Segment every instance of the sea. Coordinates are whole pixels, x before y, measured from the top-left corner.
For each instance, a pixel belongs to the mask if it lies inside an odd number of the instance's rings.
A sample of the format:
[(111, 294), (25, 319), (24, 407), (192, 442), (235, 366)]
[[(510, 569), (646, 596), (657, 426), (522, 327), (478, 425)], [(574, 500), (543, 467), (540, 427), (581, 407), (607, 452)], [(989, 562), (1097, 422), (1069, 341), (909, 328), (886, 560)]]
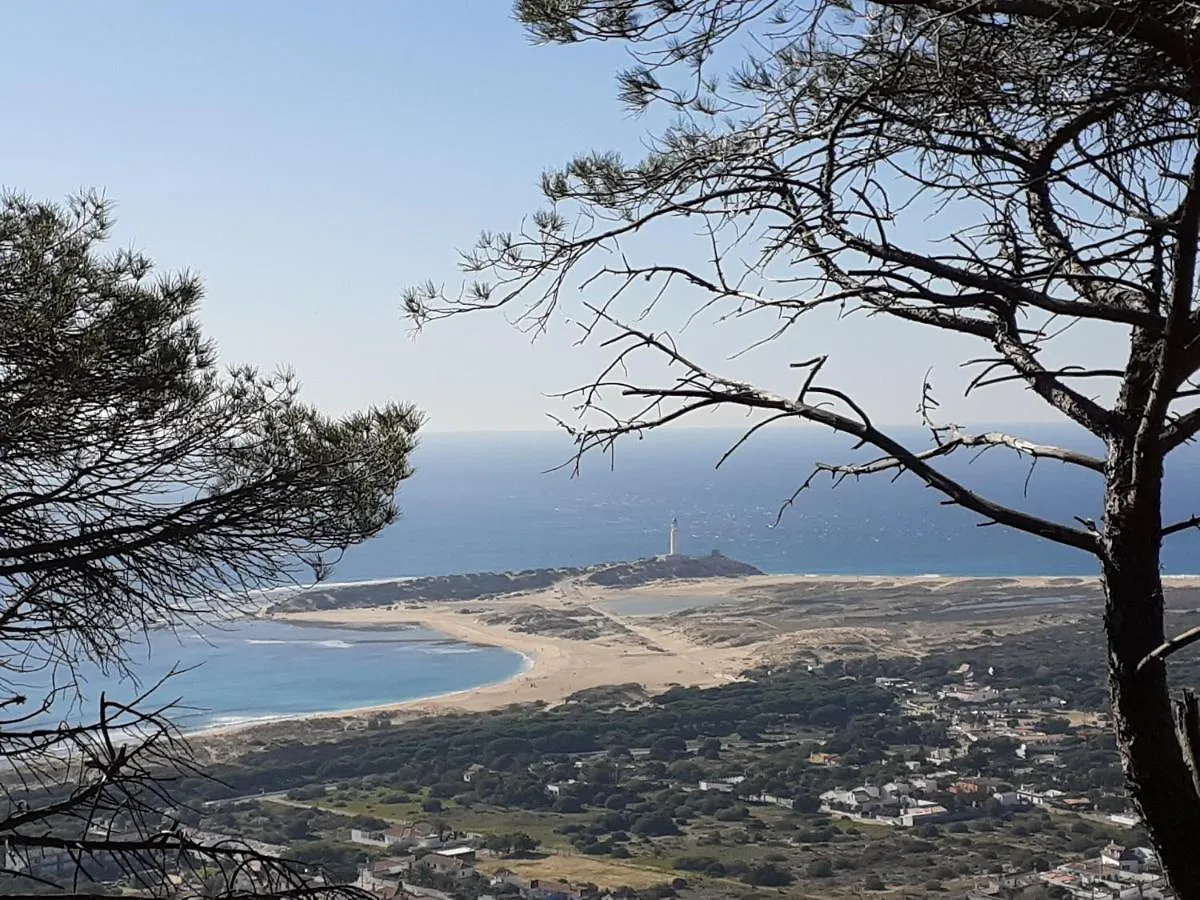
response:
[[(717, 466), (742, 432), (722, 429), (668, 430), (618, 444), (613, 454), (593, 453), (575, 464), (572, 440), (558, 432), (433, 434), (424, 437), (415, 457), (416, 474), (398, 492), (401, 520), (374, 539), (347, 552), (329, 579), (334, 584), (378, 579), (593, 564), (666, 553), (671, 520), (678, 521), (679, 551), (694, 556), (717, 550), (769, 573), (992, 576), (1096, 574), (1096, 561), (1085, 553), (984, 523), (907, 475), (884, 474), (838, 482), (824, 473), (797, 494), (818, 462), (864, 462), (873, 456), (816, 427), (794, 426), (762, 430)], [(375, 705), (465, 690), (513, 677), (528, 661), (509, 650), (468, 646), (420, 629), (358, 631), (250, 621), (173, 636), (158, 633), (135, 653), (142, 688), (179, 669), (154, 695), (183, 702), (175, 717), (184, 727), (198, 728)], [(945, 461), (946, 471), (990, 498), (1069, 524), (1101, 517), (1102, 481), (1096, 473), (998, 448), (984, 453), (964, 452)], [(1165, 500), (1167, 519), (1184, 518), (1200, 511), (1200, 451), (1188, 446), (1171, 463)], [(1200, 532), (1188, 531), (1167, 540), (1162, 561), (1167, 574), (1200, 573)], [(1029, 439), (1096, 452), (1100, 449), (1061, 427), (1034, 425), (1014, 429)], [(128, 698), (141, 687), (91, 670), (82, 692), (91, 699), (102, 689)], [(899, 431), (910, 445), (923, 446), (928, 437), (918, 429)]]
[[(302, 625), (255, 619), (170, 633), (156, 631), (130, 651), (135, 664), (133, 675), (105, 672), (86, 664), (81, 667), (76, 690), (66, 691), (50, 715), (35, 718), (39, 726), (54, 721), (94, 721), (101, 691), (110, 699), (128, 703), (145, 695), (139, 709), (171, 705), (168, 715), (180, 729), (191, 731), (269, 721), (440, 696), (510, 679), (530, 664), (523, 655), (506, 650), (463, 643), (422, 627), (360, 630)], [(39, 697), (40, 674), (31, 678), (30, 696)]]
[[(416, 474), (398, 493), (402, 519), (374, 540), (350, 550), (334, 571), (333, 581), (591, 564), (666, 553), (671, 519), (678, 519), (680, 552), (700, 556), (714, 549), (771, 573), (994, 576), (1095, 574), (1097, 565), (1090, 555), (1000, 527), (982, 527), (977, 515), (941, 503), (945, 499), (910, 475), (882, 474), (836, 482), (826, 473), (788, 503), (819, 462), (866, 462), (876, 456), (816, 426), (778, 426), (760, 431), (717, 468), (717, 464), (743, 433), (735, 430), (667, 429), (618, 444), (613, 455), (586, 455), (575, 471), (572, 440), (560, 433), (430, 435), (416, 454)], [(1097, 473), (1045, 459), (1035, 464), (1005, 447), (983, 453), (964, 451), (942, 463), (945, 471), (990, 498), (1074, 526), (1078, 518), (1100, 519), (1103, 481)], [(1185, 518), (1200, 511), (1200, 448), (1184, 447), (1171, 462), (1165, 499), (1166, 519)], [(1165, 572), (1184, 575), (1200, 571), (1200, 532), (1191, 530), (1168, 539), (1163, 554)], [(1044, 425), (1003, 426), (1029, 439), (1102, 454), (1102, 449), (1064, 428)], [(929, 446), (927, 433), (915, 427), (896, 430), (911, 448)]]

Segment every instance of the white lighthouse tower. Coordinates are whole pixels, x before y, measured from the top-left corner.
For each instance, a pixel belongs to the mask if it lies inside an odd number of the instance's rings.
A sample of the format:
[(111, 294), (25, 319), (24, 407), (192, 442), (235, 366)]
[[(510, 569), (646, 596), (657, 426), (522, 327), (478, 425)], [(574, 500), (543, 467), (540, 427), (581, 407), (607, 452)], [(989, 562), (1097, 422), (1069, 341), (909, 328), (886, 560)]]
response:
[(669, 535), (669, 556), (674, 556), (678, 555), (678, 528), (677, 519), (673, 518), (671, 523)]

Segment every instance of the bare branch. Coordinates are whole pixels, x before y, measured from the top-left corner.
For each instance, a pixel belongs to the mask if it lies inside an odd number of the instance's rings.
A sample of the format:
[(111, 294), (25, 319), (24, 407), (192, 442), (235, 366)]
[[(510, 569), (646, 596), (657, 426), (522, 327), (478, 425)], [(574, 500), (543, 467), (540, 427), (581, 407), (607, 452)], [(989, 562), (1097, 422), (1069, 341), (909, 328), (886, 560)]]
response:
[[(654, 350), (685, 370), (672, 387), (653, 388), (615, 383), (625, 395), (647, 398), (655, 408), (661, 401), (672, 398), (684, 401), (683, 407), (645, 419), (638, 418), (606, 428), (573, 431), (578, 445), (577, 458), (594, 447), (610, 447), (619, 436), (647, 431), (679, 418), (696, 409), (719, 404), (744, 407), (821, 424), (880, 449), (899, 466), (912, 473), (954, 503), (995, 522), (1095, 554), (1099, 548), (1094, 535), (998, 504), (983, 498), (929, 464), (928, 457), (912, 451), (872, 425), (866, 415), (844, 393), (828, 388), (809, 386), (806, 393), (832, 397), (849, 405), (855, 415), (847, 416), (821, 405), (786, 399), (744, 383), (728, 380), (707, 371), (655, 336), (623, 324), (601, 312), (600, 317), (619, 329), (622, 337), (634, 339), (634, 346)], [(1087, 466), (1087, 456), (1061, 451), (1057, 458)]]
[[(1038, 443), (1000, 432), (990, 432), (979, 434), (967, 434), (958, 430), (957, 425), (938, 430), (942, 439), (940, 443), (931, 449), (914, 453), (915, 458), (925, 461), (948, 455), (963, 447), (981, 447), (985, 449), (1000, 446), (1009, 447), (1019, 454), (1039, 458), (1050, 458), (1082, 467), (1102, 474), (1104, 470), (1104, 461), (1098, 457), (1065, 448)], [(856, 465), (841, 465), (821, 464), (820, 469), (843, 476), (859, 476), (906, 468), (902, 460), (891, 455), (868, 463)]]
[(1163, 428), (1159, 437), (1159, 442), (1163, 449), (1163, 452), (1168, 453), (1194, 438), (1200, 430), (1200, 407), (1178, 417)]
[(1198, 515), (1163, 527), (1161, 531), (1161, 536), (1166, 537), (1193, 528), (1200, 528), (1200, 515)]
[[(1190, 836), (1200, 833), (1200, 783), (1183, 762), (1200, 752), (1200, 706), (1189, 702), (1188, 727), (1177, 734), (1165, 665), (1138, 666), (1164, 637), (1160, 564), (1161, 540), (1195, 523), (1162, 526), (1164, 457), (1200, 432), (1200, 411), (1183, 408), (1199, 371), (1200, 111), (1200, 4), (1095, 0), (869, 0), (865, 2), (752, 0), (519, 0), (517, 14), (538, 40), (569, 44), (584, 40), (619, 40), (636, 60), (620, 77), (621, 98), (638, 111), (654, 106), (664, 127), (650, 135), (643, 158), (628, 163), (615, 153), (585, 153), (542, 178), (547, 205), (520, 234), (486, 235), (465, 266), (488, 281), (450, 296), (426, 286), (405, 295), (417, 318), (513, 303), (519, 323), (539, 329), (578, 295), (604, 315), (590, 317), (588, 337), (604, 322), (618, 327), (613, 366), (576, 393), (578, 454), (721, 405), (758, 413), (742, 442), (771, 420), (790, 419), (821, 424), (883, 454), (865, 465), (825, 467), (832, 476), (910, 472), (954, 503), (994, 522), (1096, 554), (1104, 574), (1109, 668), (1117, 736), (1132, 793), (1179, 897), (1200, 897), (1200, 861)], [(874, 425), (863, 403), (837, 385), (819, 384), (820, 357), (805, 364), (798, 393), (774, 392), (719, 376), (686, 359), (660, 318), (766, 319), (762, 332), (727, 350), (730, 356), (785, 336), (811, 341), (817, 330), (795, 331), (816, 308), (837, 311), (836, 327), (853, 327), (856, 311), (988, 344), (966, 392), (1016, 382), (1106, 445), (1096, 456), (1001, 434), (933, 433), (934, 447), (908, 448)], [(1076, 517), (1077, 527), (1031, 515), (973, 494), (936, 465), (957, 449), (1003, 446), (1037, 461), (1052, 458), (1102, 475), (1103, 520)], [(669, 375), (634, 379), (625, 363), (640, 350), (658, 356)], [(1083, 324), (1098, 361), (1076, 366), (1079, 343), (1062, 339)], [(621, 326), (653, 309), (656, 334)], [(920, 412), (928, 425), (934, 404), (926, 382)], [(699, 235), (703, 251), (689, 254), (680, 236)], [(784, 509), (812, 484), (820, 469), (804, 480)]]
[(1168, 641), (1157, 647), (1138, 663), (1139, 671), (1154, 660), (1162, 660), (1200, 640), (1200, 625), (1182, 633), (1172, 638)]

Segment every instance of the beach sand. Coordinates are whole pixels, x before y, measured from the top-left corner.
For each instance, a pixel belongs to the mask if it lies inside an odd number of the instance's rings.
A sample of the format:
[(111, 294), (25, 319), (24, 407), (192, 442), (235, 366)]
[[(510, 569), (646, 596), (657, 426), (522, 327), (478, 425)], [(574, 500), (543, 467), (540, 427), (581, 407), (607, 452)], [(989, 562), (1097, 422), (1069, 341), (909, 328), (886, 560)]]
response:
[(605, 614), (622, 633), (607, 634), (589, 641), (515, 630), (507, 624), (484, 621), (487, 616), (506, 613), (515, 606), (570, 610), (584, 606), (603, 612), (603, 603), (610, 593), (599, 589), (567, 600), (558, 589), (511, 599), (438, 604), (415, 607), (362, 608), (292, 613), (276, 616), (280, 621), (354, 628), (378, 626), (417, 625), (468, 643), (510, 649), (524, 655), (529, 662), (522, 673), (506, 681), (448, 695), (350, 711), (357, 715), (388, 711), (432, 713), (444, 711), (485, 711), (519, 703), (559, 703), (574, 693), (588, 688), (637, 683), (653, 694), (676, 685), (711, 686), (732, 681), (757, 661), (752, 647), (722, 648), (696, 643), (675, 629), (641, 621), (636, 617)]
[[(521, 673), (506, 681), (437, 697), (298, 717), (306, 720), (335, 719), (359, 721), (382, 714), (400, 718), (455, 712), (478, 712), (537, 702), (553, 705), (584, 689), (636, 683), (653, 695), (676, 685), (709, 687), (733, 681), (754, 666), (806, 656), (811, 659), (848, 652), (916, 654), (939, 643), (952, 642), (981, 621), (1005, 631), (1022, 630), (1065, 616), (1093, 615), (1099, 595), (1097, 579), (1080, 577), (965, 578), (936, 576), (820, 576), (784, 575), (663, 582), (630, 589), (605, 588), (570, 580), (540, 592), (492, 599), (288, 613), (271, 616), (279, 621), (367, 629), (377, 626), (418, 625), (469, 643), (506, 648), (523, 654), (529, 662)], [(530, 612), (550, 618), (557, 615), (582, 616), (600, 632), (586, 641), (556, 634), (552, 628), (513, 625)], [(264, 727), (261, 723), (242, 723), (198, 733), (209, 737)], [(1200, 589), (1200, 577), (1170, 578), (1168, 589)], [(1019, 614), (1005, 607), (1004, 599), (1041, 596)], [(687, 598), (696, 598), (698, 608), (685, 615), (672, 615)], [(639, 607), (639, 615), (621, 614), (631, 602)], [(956, 619), (956, 609), (975, 610)], [(660, 604), (664, 614), (652, 614)]]
[[(694, 641), (676, 630), (603, 611), (605, 601), (635, 593), (567, 584), (529, 594), (486, 600), (268, 614), (268, 618), (291, 623), (361, 629), (410, 625), (423, 627), (467, 643), (505, 648), (522, 654), (527, 661), (521, 673), (505, 681), (438, 696), (387, 704), (221, 725), (194, 732), (188, 736), (197, 745), (214, 744), (218, 739), (252, 733), (262, 736), (294, 734), (297, 721), (308, 721), (323, 732), (336, 733), (335, 720), (343, 720), (347, 728), (381, 714), (397, 720), (444, 713), (489, 711), (516, 704), (558, 704), (577, 691), (604, 686), (635, 684), (654, 694), (678, 685), (709, 687), (735, 680), (759, 659), (752, 647), (721, 648)], [(517, 608), (573, 612), (591, 610), (611, 621), (614, 631), (590, 641), (524, 631), (484, 620), (511, 613)], [(718, 579), (719, 583), (691, 582), (694, 595), (723, 594), (744, 583), (744, 579)]]

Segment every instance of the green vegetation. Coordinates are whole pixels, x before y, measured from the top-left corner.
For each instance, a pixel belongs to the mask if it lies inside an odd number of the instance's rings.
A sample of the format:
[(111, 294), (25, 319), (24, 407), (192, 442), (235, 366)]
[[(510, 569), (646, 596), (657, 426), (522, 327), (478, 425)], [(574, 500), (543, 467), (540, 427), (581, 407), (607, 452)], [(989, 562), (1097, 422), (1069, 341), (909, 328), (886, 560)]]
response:
[(146, 693), (123, 704), (83, 686), (93, 670), (127, 675), (145, 658), (147, 629), (185, 629), (257, 608), (259, 589), (326, 574), (328, 561), (394, 522), (396, 489), (411, 473), (409, 462), (421, 416), (407, 405), (389, 404), (333, 419), (301, 401), (295, 376), (222, 365), (196, 319), (204, 285), (188, 272), (154, 274), (152, 261), (135, 250), (112, 245), (112, 205), (90, 192), (58, 205), (8, 193), (0, 197), (0, 320), (0, 525), (4, 546), (0, 578), (1, 707), (0, 754), (5, 761), (0, 837), (6, 849), (4, 893), (99, 891), (110, 881), (140, 892), (160, 892), (170, 876), (180, 893), (215, 897), (281, 891), (301, 898), (305, 889), (288, 868), (243, 848), (194, 840), (174, 827), (168, 796), (179, 772), (195, 772), (171, 722), (173, 687), (135, 681)]
[[(723, 893), (821, 885), (822, 896), (837, 896), (842, 889), (881, 890), (895, 886), (955, 889), (966, 879), (1010, 866), (1029, 871), (1091, 855), (1114, 837), (1127, 844), (1144, 841), (1144, 835), (1058, 811), (1011, 809), (991, 798), (949, 794), (945, 785), (926, 795), (949, 810), (952, 820), (906, 829), (829, 817), (819, 811), (821, 793), (834, 787), (906, 779), (932, 750), (952, 746), (944, 721), (902, 709), (902, 695), (874, 686), (880, 676), (912, 679), (912, 691), (952, 686), (964, 657), (847, 661), (813, 671), (797, 667), (758, 672), (751, 679), (712, 689), (675, 689), (650, 701), (621, 692), (591, 692), (555, 709), (516, 708), (478, 715), (446, 716), (394, 725), (383, 722), (335, 742), (263, 748), (220, 772), (228, 787), (191, 782), (185, 787), (207, 797), (288, 788), (286, 800), (261, 804), (248, 801), (213, 813), (208, 824), (258, 837), (302, 837), (307, 857), (345, 870), (364, 850), (345, 843), (348, 828), (400, 823), (448, 834), (476, 833), (498, 858), (535, 863), (543, 877), (553, 877), (554, 860), (590, 860), (592, 878), (635, 870), (638, 884), (665, 884), (682, 877), (693, 891), (709, 886)], [(1063, 762), (1052, 770), (1056, 784), (1122, 807), (1114, 742), (1104, 729), (1069, 726), (1055, 747)], [(1012, 741), (980, 740), (953, 765), (965, 772), (993, 777), (1003, 787), (1026, 777)], [(1023, 673), (1020, 649), (1008, 656), (1013, 686), (1035, 695), (1078, 673), (1070, 658), (1049, 672)], [(815, 750), (841, 755), (832, 766), (811, 761)], [(1014, 639), (1014, 643), (1058, 640), (1050, 634)], [(1044, 716), (1056, 733), (1062, 716)], [(762, 801), (764, 793), (792, 807)], [(977, 715), (965, 706), (955, 715)]]
[[(846, 743), (862, 743), (864, 756), (881, 756), (886, 745), (876, 737), (880, 727), (893, 728), (898, 739), (928, 740), (934, 745), (945, 735), (935, 726), (910, 724), (896, 713), (894, 697), (872, 686), (795, 669), (711, 689), (676, 688), (658, 697), (652, 705), (631, 708), (572, 703), (550, 710), (519, 708), (478, 715), (443, 716), (354, 734), (336, 742), (321, 744), (292, 743), (269, 747), (232, 764), (212, 768), (218, 782), (191, 778), (183, 786), (189, 796), (204, 800), (375, 776), (372, 783), (410, 794), (428, 785), (432, 799), (443, 799), (469, 794), (477, 801), (497, 806), (538, 809), (552, 807), (541, 778), (528, 771), (530, 763), (575, 754), (609, 754), (602, 760), (592, 759), (593, 772), (577, 798), (589, 804), (631, 757), (627, 753), (633, 747), (656, 747), (653, 772), (668, 775), (668, 757), (682, 753), (689, 741), (724, 737), (752, 738), (779, 726), (834, 726), (836, 736)], [(471, 764), (485, 765), (493, 774), (464, 783), (462, 773)], [(575, 769), (564, 759), (548, 772), (551, 778), (574, 778)], [(791, 792), (795, 789), (780, 781), (770, 786)]]

